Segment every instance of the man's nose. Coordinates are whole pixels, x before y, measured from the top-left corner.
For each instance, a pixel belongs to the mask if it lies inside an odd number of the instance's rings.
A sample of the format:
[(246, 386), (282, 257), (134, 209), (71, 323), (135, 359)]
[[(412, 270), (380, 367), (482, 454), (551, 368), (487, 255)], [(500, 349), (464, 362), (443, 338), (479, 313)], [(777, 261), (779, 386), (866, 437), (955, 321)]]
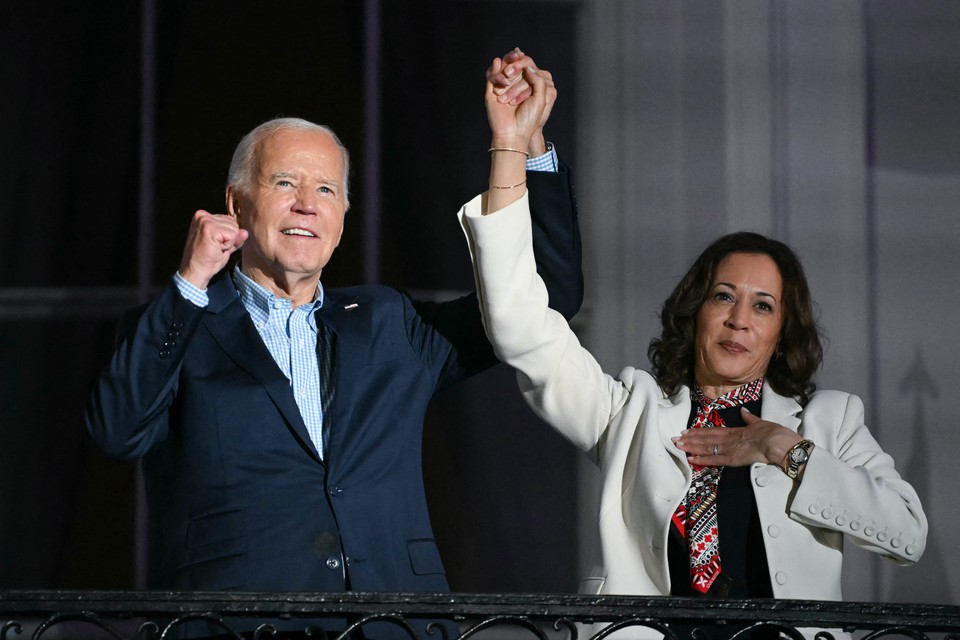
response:
[(293, 210), (298, 213), (310, 215), (314, 215), (318, 213), (319, 209), (319, 194), (310, 189), (302, 189), (297, 191), (297, 199), (294, 204)]

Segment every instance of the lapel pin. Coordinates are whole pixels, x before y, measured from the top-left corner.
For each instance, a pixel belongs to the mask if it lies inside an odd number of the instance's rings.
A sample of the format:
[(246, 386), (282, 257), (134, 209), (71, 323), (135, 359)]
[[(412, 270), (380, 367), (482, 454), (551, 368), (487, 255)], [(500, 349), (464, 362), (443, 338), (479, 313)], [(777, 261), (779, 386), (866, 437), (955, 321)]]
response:
[(355, 309), (353, 308), (358, 308), (359, 305), (357, 303), (353, 303), (348, 305), (347, 305), (343, 308), (346, 310)]

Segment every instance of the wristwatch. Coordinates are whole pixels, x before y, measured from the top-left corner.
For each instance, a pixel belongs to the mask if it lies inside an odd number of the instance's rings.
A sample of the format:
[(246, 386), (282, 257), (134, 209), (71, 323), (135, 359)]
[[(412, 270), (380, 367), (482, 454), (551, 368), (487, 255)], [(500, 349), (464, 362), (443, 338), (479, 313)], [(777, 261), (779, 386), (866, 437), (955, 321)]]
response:
[(811, 440), (803, 439), (791, 448), (787, 453), (783, 462), (783, 469), (787, 476), (792, 479), (796, 479), (802, 466), (808, 461), (810, 452), (814, 445)]

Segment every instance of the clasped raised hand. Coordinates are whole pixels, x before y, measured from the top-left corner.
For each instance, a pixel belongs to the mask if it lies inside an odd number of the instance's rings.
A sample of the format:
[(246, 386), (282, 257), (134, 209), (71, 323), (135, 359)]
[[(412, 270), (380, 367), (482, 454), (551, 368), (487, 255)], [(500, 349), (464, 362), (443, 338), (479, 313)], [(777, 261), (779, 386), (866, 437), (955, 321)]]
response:
[(487, 79), (485, 98), (488, 117), (495, 145), (513, 146), (538, 156), (543, 151), (539, 147), (545, 145), (541, 142), (530, 150), (530, 141), (536, 135), (539, 143), (542, 138), (542, 128), (548, 118), (557, 96), (551, 73), (538, 68), (530, 57), (515, 49), (502, 59), (495, 58), (486, 73)]

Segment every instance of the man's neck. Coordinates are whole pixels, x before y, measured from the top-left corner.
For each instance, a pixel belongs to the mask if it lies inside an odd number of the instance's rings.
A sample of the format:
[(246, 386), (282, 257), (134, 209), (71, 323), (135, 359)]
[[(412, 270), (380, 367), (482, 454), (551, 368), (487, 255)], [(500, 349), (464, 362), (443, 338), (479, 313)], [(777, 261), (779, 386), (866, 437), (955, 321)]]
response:
[(260, 270), (245, 268), (241, 261), (240, 268), (243, 274), (275, 295), (290, 300), (293, 308), (313, 302), (317, 298), (320, 274), (303, 275), (299, 274), (285, 274), (279, 279)]

